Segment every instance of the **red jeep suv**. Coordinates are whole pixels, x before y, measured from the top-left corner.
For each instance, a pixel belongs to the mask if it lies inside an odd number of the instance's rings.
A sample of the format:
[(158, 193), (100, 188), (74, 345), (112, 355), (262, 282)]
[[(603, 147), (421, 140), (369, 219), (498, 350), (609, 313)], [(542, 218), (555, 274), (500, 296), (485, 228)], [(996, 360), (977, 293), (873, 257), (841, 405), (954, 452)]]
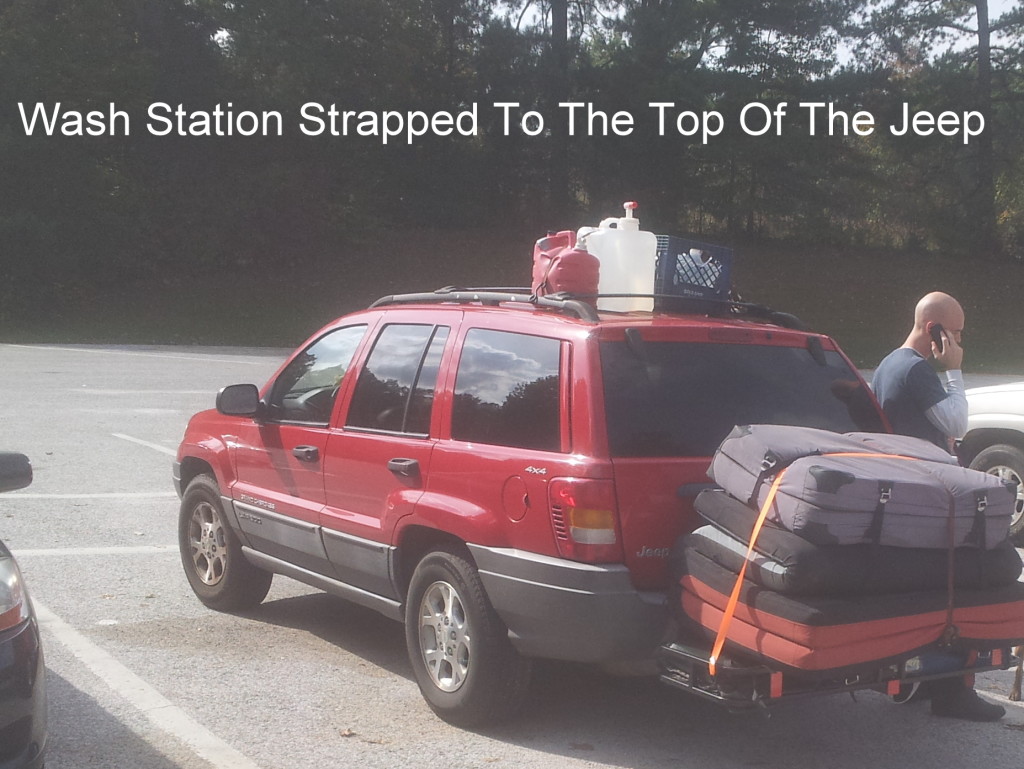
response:
[(221, 390), (216, 408), (193, 416), (178, 452), (174, 478), (181, 498), (179, 538), (184, 571), (201, 602), (218, 610), (238, 610), (261, 602), (277, 572), (403, 621), (412, 665), (424, 698), (438, 715), (454, 724), (475, 725), (509, 716), (524, 699), (533, 657), (607, 664), (651, 658), (670, 633), (668, 555), (678, 536), (698, 526), (691, 499), (708, 484), (709, 458), (735, 424), (799, 424), (839, 431), (883, 429), (878, 408), (859, 374), (830, 338), (802, 330), (794, 318), (751, 305), (708, 303), (691, 312), (601, 313), (579, 300), (502, 290), (451, 290), (389, 297), (325, 326), (296, 351), (262, 389), (246, 383)]

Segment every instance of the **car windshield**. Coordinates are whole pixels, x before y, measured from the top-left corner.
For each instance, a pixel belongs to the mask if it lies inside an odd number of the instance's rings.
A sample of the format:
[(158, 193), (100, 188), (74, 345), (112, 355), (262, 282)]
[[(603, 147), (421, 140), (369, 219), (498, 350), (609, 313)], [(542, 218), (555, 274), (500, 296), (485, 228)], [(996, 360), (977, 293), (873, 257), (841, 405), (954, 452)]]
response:
[(873, 400), (843, 357), (836, 352), (770, 345), (658, 342), (631, 343), (612, 341), (600, 343), (610, 452), (614, 457), (710, 456), (736, 424), (782, 424), (807, 426), (842, 432), (858, 430), (879, 431), (884, 429)]

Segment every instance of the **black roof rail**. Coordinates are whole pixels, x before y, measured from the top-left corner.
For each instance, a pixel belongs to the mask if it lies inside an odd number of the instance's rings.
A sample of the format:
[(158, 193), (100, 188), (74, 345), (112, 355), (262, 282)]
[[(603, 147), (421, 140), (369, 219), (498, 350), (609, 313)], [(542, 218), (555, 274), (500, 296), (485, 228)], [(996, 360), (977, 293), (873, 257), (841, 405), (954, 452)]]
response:
[(789, 329), (807, 331), (808, 327), (794, 315), (774, 310), (766, 306), (740, 301), (661, 294), (603, 294), (583, 295), (561, 292), (537, 297), (529, 288), (468, 288), (449, 286), (430, 292), (390, 295), (378, 298), (370, 308), (398, 304), (443, 303), (478, 303), (495, 306), (504, 303), (528, 304), (563, 312), (589, 322), (598, 322), (600, 318), (592, 302), (599, 298), (654, 298), (657, 311), (671, 313), (691, 313), (723, 318), (751, 318)]
[(795, 315), (775, 310), (763, 305), (733, 300), (685, 296), (670, 294), (605, 293), (588, 295), (557, 293), (548, 296), (552, 298), (571, 298), (579, 300), (595, 300), (601, 298), (654, 298), (656, 312), (698, 314), (721, 318), (740, 317), (748, 317), (764, 321), (773, 325), (800, 331), (810, 331), (809, 327)]
[(370, 307), (398, 304), (439, 303), (480, 303), (486, 305), (496, 305), (504, 303), (528, 304), (560, 311), (586, 321), (595, 323), (599, 321), (597, 310), (592, 306), (572, 295), (564, 294), (537, 296), (528, 288), (463, 288), (450, 286), (431, 292), (391, 295), (379, 298)]

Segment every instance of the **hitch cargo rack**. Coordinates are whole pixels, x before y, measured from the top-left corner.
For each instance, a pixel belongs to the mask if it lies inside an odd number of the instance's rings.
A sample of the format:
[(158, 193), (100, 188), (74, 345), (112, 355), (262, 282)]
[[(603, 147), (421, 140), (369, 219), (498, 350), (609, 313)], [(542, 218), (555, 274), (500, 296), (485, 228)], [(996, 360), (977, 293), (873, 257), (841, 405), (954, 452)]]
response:
[(748, 663), (724, 657), (718, 661), (716, 677), (709, 673), (709, 655), (708, 650), (676, 642), (660, 646), (656, 655), (661, 672), (660, 681), (672, 688), (685, 691), (735, 711), (763, 708), (785, 701), (837, 693), (871, 690), (894, 696), (921, 682), (1007, 669), (1019, 663), (1011, 646), (971, 651), (966, 667), (933, 674), (921, 674), (918, 654), (892, 662), (881, 662), (876, 666), (858, 666), (854, 672), (838, 672), (832, 676), (783, 672), (760, 663)]
[(720, 318), (744, 318), (762, 321), (785, 328), (804, 331), (809, 328), (796, 316), (761, 305), (727, 299), (700, 298), (667, 294), (574, 294), (563, 292), (538, 296), (528, 288), (472, 288), (449, 286), (429, 292), (390, 295), (379, 298), (371, 304), (370, 308), (402, 304), (436, 304), (445, 303), (468, 304), (476, 303), (491, 306), (506, 304), (522, 304), (561, 312), (587, 322), (596, 323), (600, 320), (599, 312), (592, 303), (601, 298), (627, 298), (632, 297), (653, 298), (657, 301), (656, 313), (705, 315)]

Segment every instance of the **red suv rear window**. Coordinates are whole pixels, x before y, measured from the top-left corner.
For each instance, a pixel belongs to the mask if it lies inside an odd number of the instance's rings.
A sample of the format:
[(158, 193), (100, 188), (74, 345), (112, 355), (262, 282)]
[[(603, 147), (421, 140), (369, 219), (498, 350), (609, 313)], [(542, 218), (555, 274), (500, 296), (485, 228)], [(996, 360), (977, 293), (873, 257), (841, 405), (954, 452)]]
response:
[(809, 426), (840, 432), (883, 429), (881, 418), (854, 372), (839, 353), (800, 347), (716, 343), (602, 341), (601, 353), (608, 436), (613, 457), (710, 456), (736, 424), (787, 424)]

